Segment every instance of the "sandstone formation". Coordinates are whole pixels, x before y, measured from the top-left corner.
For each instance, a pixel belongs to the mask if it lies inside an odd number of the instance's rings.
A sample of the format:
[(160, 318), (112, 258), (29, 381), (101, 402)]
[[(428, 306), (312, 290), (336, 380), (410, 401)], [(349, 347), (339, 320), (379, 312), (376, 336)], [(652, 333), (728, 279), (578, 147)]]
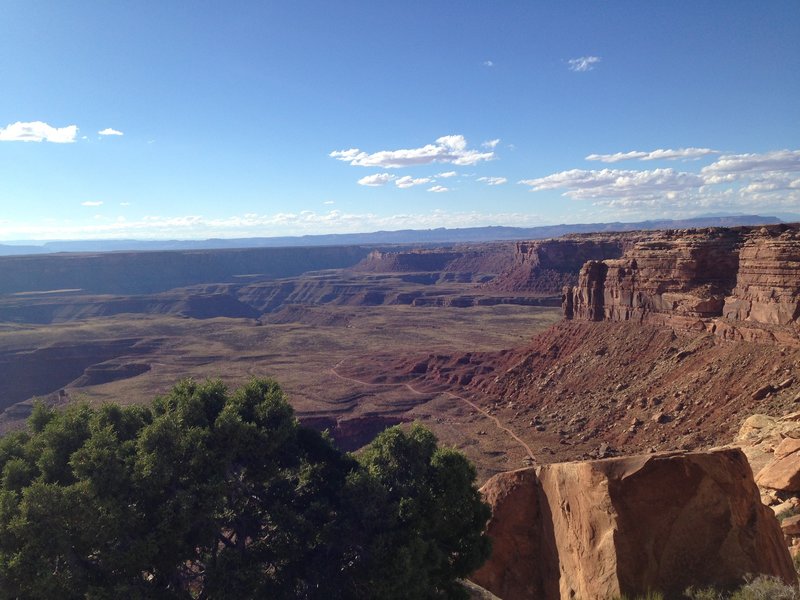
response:
[(788, 492), (800, 492), (800, 439), (790, 438), (785, 438), (775, 449), (773, 461), (766, 465), (756, 476), (756, 483), (761, 487)]
[(353, 271), (368, 273), (437, 273), (431, 284), (438, 279), (445, 281), (484, 281), (506, 270), (514, 263), (514, 245), (509, 242), (497, 242), (480, 244), (466, 244), (440, 248), (426, 249), (410, 249), (374, 250), (364, 259), (353, 267)]
[(486, 285), (493, 289), (515, 292), (529, 292), (547, 294), (559, 294), (564, 286), (576, 284), (578, 272), (586, 261), (619, 258), (626, 247), (644, 234), (637, 232), (631, 234), (603, 234), (576, 236), (546, 240), (518, 242), (515, 247), (514, 261), (511, 267)]
[(712, 332), (725, 339), (745, 339), (797, 344), (800, 339), (800, 228), (796, 225), (780, 225), (771, 227), (669, 231), (653, 233), (648, 240), (636, 242), (618, 259), (587, 262), (581, 269), (576, 287), (565, 287), (563, 301), (564, 315), (570, 319), (646, 322), (680, 328)]
[(678, 598), (689, 585), (738, 585), (746, 573), (765, 573), (794, 584), (796, 576), (778, 524), (771, 510), (761, 504), (746, 457), (736, 448), (703, 453), (665, 454), (547, 465), (496, 475), (481, 490), (494, 509), (488, 528), (494, 547), (493, 556), (471, 579), (505, 600), (528, 598), (602, 600), (625, 594), (631, 597), (653, 590), (663, 591), (667, 598)]
[(800, 233), (796, 230), (787, 230), (778, 235), (765, 228), (763, 232), (746, 240), (740, 252), (740, 265), (737, 276), (736, 286), (725, 302), (723, 314), (726, 318), (743, 321), (752, 321), (780, 325), (795, 324), (800, 318)]
[(734, 441), (734, 445), (740, 447), (745, 454), (754, 472), (758, 473), (773, 460), (776, 449), (784, 439), (791, 438), (800, 439), (800, 412), (795, 412), (779, 417), (761, 414), (753, 414), (744, 420)]

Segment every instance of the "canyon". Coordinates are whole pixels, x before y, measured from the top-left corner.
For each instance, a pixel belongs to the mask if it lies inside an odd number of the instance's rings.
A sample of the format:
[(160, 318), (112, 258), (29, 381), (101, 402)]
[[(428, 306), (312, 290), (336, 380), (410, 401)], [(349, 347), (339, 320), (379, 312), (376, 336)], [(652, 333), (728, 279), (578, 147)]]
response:
[[(739, 450), (709, 450), (733, 442), (743, 422), (755, 413), (776, 419), (800, 409), (800, 225), (775, 224), (760, 226), (574, 234), (555, 239), (420, 247), (348, 247), (279, 252), (274, 249), (148, 253), (6, 257), (0, 263), (3, 280), (0, 300), (0, 430), (20, 427), (37, 397), (57, 406), (77, 400), (146, 402), (182, 377), (219, 377), (232, 386), (252, 376), (274, 375), (282, 384), (301, 421), (320, 430), (327, 429), (342, 448), (355, 451), (386, 426), (420, 420), (446, 444), (458, 448), (473, 461), (496, 514), (490, 526), (499, 549), (492, 561), (521, 553), (540, 566), (523, 575), (498, 562), (489, 563), (475, 579), (500, 597), (587, 597), (646, 591), (647, 586), (682, 586), (710, 580), (731, 583), (746, 567), (791, 579), (780, 531), (760, 502), (751, 467)], [(663, 551), (677, 555), (688, 533), (708, 524), (741, 544), (727, 547), (712, 577), (678, 576), (676, 563), (659, 554), (637, 563), (638, 550), (674, 538)], [(696, 512), (699, 519), (652, 523), (660, 538), (617, 537), (648, 517), (644, 508), (656, 502), (677, 514)], [(694, 562), (721, 550), (712, 537), (701, 549)], [(573, 541), (532, 548), (525, 544), (555, 538)], [(594, 560), (605, 574), (590, 570)]]

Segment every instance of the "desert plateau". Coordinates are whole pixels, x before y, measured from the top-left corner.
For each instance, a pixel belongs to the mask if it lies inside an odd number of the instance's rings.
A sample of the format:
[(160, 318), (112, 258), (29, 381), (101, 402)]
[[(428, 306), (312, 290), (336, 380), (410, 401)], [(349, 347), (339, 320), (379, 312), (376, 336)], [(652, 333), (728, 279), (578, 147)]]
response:
[(0, 600), (800, 600), (800, 1), (604, 2), (322, 2), (318, 0), (215, 2), (6, 0), (0, 3), (0, 503)]
[[(778, 225), (583, 234), (534, 241), (461, 244), (442, 247), (345, 247), (285, 250), (177, 251), (160, 254), (82, 254), (3, 258), (5, 292), (0, 300), (0, 363), (4, 408), (0, 421), (6, 433), (22, 427), (37, 399), (58, 408), (77, 402), (147, 402), (181, 379), (217, 377), (234, 388), (254, 376), (280, 380), (302, 424), (328, 433), (342, 450), (356, 451), (389, 426), (421, 422), (445, 444), (463, 452), (475, 465), (499, 520), (490, 526), (497, 551), (474, 579), (503, 598), (582, 596), (597, 599), (616, 590), (680, 590), (705, 577), (702, 558), (716, 547), (712, 538), (689, 572), (671, 571), (664, 556), (655, 557), (651, 570), (640, 571), (617, 543), (605, 549), (589, 547), (576, 556), (563, 539), (582, 535), (575, 527), (626, 529), (612, 519), (643, 519), (625, 512), (642, 510), (638, 496), (657, 493), (663, 502), (690, 506), (704, 516), (714, 503), (739, 501), (760, 515), (745, 535), (767, 540), (737, 550), (746, 562), (761, 556), (760, 544), (772, 544), (774, 557), (750, 566), (792, 582), (794, 576), (779, 529), (756, 493), (751, 473), (767, 467), (780, 439), (794, 440), (794, 424), (800, 404), (800, 226)], [(627, 479), (617, 469), (648, 472), (649, 492), (634, 488), (581, 511), (588, 524), (542, 521), (537, 504), (586, 502), (598, 476)], [(520, 574), (517, 556), (504, 554), (512, 522), (554, 538), (555, 550), (544, 550), (532, 532), (528, 559), (548, 567), (535, 576)], [(712, 498), (691, 500), (691, 486), (670, 465), (684, 463), (714, 490)], [(782, 506), (793, 497), (792, 485), (780, 484), (778, 490), (762, 487), (763, 502)], [(616, 577), (592, 575), (585, 561), (601, 557), (618, 564)], [(647, 526), (642, 534), (665, 528), (682, 536), (700, 525), (678, 521)], [(742, 569), (735, 561), (713, 573), (713, 581), (734, 582)], [(48, 289), (30, 273), (53, 271), (59, 289)], [(503, 517), (519, 493), (541, 497)], [(528, 472), (532, 493), (502, 479)], [(750, 487), (724, 492), (739, 478), (751, 481)], [(169, 288), (171, 264), (185, 277)], [(766, 431), (748, 437), (754, 419)], [(731, 526), (723, 513), (720, 532)], [(34, 272), (22, 265), (37, 260)], [(104, 275), (113, 269), (117, 283)]]

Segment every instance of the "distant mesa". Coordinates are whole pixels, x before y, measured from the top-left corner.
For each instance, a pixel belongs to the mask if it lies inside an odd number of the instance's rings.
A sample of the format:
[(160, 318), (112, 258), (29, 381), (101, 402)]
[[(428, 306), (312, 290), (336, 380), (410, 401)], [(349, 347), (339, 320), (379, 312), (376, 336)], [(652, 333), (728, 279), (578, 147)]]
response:
[(574, 233), (583, 233), (701, 227), (729, 227), (743, 225), (772, 224), (782, 222), (778, 218), (770, 216), (746, 215), (715, 215), (679, 220), (653, 220), (630, 223), (615, 222), (605, 223), (552, 225), (535, 227), (511, 227), (497, 226), (462, 228), (441, 228), (422, 230), (413, 229), (365, 233), (219, 239), (147, 241), (135, 240), (98, 240), (56, 241), (39, 244), (30, 242), (15, 244), (0, 244), (0, 255), (40, 254), (86, 252), (98, 252), (232, 249), (356, 245), (417, 244), (449, 244), (463, 242), (475, 242), (544, 239)]

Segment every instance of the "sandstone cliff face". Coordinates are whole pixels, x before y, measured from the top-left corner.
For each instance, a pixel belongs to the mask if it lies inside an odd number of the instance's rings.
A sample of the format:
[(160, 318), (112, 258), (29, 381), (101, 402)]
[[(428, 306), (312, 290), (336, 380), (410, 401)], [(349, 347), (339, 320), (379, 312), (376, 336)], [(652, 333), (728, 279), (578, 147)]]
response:
[(353, 267), (353, 271), (371, 273), (438, 273), (440, 277), (447, 279), (446, 274), (462, 274), (467, 276), (462, 279), (471, 282), (472, 275), (481, 276), (500, 273), (506, 270), (514, 263), (514, 246), (509, 241), (483, 244), (459, 245), (449, 248), (405, 250), (401, 249), (390, 251), (374, 250), (365, 258)]
[(584, 236), (547, 240), (519, 242), (515, 245), (514, 262), (511, 267), (492, 281), (488, 287), (504, 291), (558, 294), (564, 286), (573, 285), (577, 282), (577, 273), (586, 261), (619, 258), (626, 247), (641, 234), (612, 234)]
[(661, 589), (668, 598), (678, 598), (689, 585), (736, 585), (747, 572), (776, 575), (791, 584), (797, 579), (778, 524), (771, 510), (762, 505), (745, 455), (737, 448), (709, 452), (628, 457), (578, 463), (563, 463), (499, 474), (487, 482), (482, 491), (494, 509), (488, 530), (494, 546), (493, 556), (472, 578), (482, 586), (506, 600), (527, 598), (600, 600), (622, 595), (634, 596)]
[(782, 325), (796, 323), (800, 317), (800, 230), (786, 230), (779, 235), (767, 233), (754, 236), (746, 240), (740, 252), (740, 263), (736, 285), (731, 295), (726, 299), (722, 315), (730, 319)]
[(587, 262), (581, 269), (576, 286), (564, 288), (563, 304), (565, 316), (570, 319), (648, 322), (687, 329), (707, 330), (726, 338), (765, 340), (781, 337), (781, 332), (770, 331), (768, 326), (779, 326), (790, 333), (789, 338), (797, 338), (800, 315), (800, 227), (783, 225), (766, 228), (747, 228), (670, 231), (654, 233), (649, 240), (636, 242), (618, 259)]

